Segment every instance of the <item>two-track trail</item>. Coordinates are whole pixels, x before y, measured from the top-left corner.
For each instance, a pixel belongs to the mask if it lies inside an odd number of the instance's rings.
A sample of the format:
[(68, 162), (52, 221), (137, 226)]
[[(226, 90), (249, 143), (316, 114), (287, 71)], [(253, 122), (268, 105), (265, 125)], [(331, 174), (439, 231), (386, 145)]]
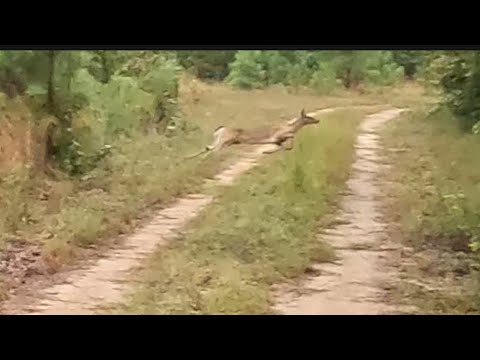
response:
[(340, 261), (333, 263), (315, 265), (311, 268), (315, 274), (295, 286), (287, 285), (278, 287), (275, 291), (276, 295), (275, 310), (283, 314), (299, 315), (314, 314), (318, 315), (353, 314), (377, 314), (394, 313), (398, 310), (387, 305), (384, 299), (384, 290), (388, 283), (395, 280), (395, 273), (392, 261), (400, 249), (389, 241), (386, 231), (387, 224), (382, 220), (382, 193), (379, 185), (381, 169), (384, 165), (379, 153), (381, 149), (378, 132), (384, 123), (395, 118), (404, 110), (394, 109), (367, 116), (362, 123), (355, 147), (355, 159), (348, 184), (348, 190), (341, 200), (336, 226), (318, 235), (319, 239), (331, 245)]
[[(304, 314), (368, 314), (388, 311), (380, 300), (381, 291), (378, 285), (385, 279), (381, 261), (391, 249), (382, 234), (384, 226), (379, 209), (379, 189), (376, 183), (380, 166), (378, 155), (379, 147), (377, 129), (385, 122), (399, 115), (401, 110), (394, 109), (368, 116), (362, 124), (356, 146), (356, 160), (353, 166), (353, 173), (349, 181), (350, 193), (343, 197), (339, 219), (343, 223), (322, 236), (323, 240), (332, 244), (341, 260), (341, 265), (325, 264), (317, 267), (321, 275), (309, 279), (303, 286), (304, 294), (299, 297), (292, 297), (293, 293), (284, 289), (279, 291), (276, 309), (281, 313)], [(120, 302), (131, 285), (131, 274), (140, 267), (153, 252), (175, 238), (185, 225), (215, 199), (209, 194), (192, 194), (176, 201), (173, 205), (156, 213), (150, 222), (126, 238), (122, 245), (109, 250), (98, 260), (65, 274), (62, 281), (32, 290), (24, 289), (3, 304), (2, 312), (8, 314), (94, 314), (99, 307), (105, 304)], [(263, 151), (270, 146), (256, 147), (240, 160), (216, 176), (209, 184), (229, 185), (243, 173), (257, 165)], [(326, 108), (307, 115), (318, 116), (343, 108)]]
[[(2, 313), (9, 314), (94, 314), (97, 308), (104, 304), (119, 302), (130, 286), (130, 274), (141, 266), (144, 261), (159, 247), (174, 239), (184, 226), (209, 204), (213, 201), (213, 197), (206, 194), (191, 194), (176, 201), (173, 205), (156, 213), (152, 220), (147, 224), (126, 238), (122, 245), (111, 250), (104, 254), (98, 261), (67, 273), (61, 282), (31, 291), (27, 289), (21, 290), (2, 305)], [(209, 180), (209, 185), (229, 185), (243, 173), (254, 167), (262, 154), (271, 145), (265, 145), (257, 147), (227, 169), (216, 175), (213, 181)], [(337, 108), (327, 108), (308, 114), (316, 117), (333, 111)]]

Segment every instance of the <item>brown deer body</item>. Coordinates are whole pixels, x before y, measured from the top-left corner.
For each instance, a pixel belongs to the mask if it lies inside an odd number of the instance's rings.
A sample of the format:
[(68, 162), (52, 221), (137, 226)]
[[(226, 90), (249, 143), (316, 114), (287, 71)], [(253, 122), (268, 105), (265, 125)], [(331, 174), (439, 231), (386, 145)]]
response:
[(214, 131), (214, 139), (213, 143), (200, 152), (186, 158), (193, 158), (207, 152), (216, 152), (226, 147), (239, 144), (259, 145), (264, 144), (270, 144), (277, 145), (276, 149), (263, 152), (270, 154), (282, 150), (291, 150), (293, 147), (293, 140), (295, 133), (305, 126), (312, 124), (318, 124), (319, 120), (306, 115), (304, 110), (302, 110), (299, 117), (277, 128), (248, 129), (232, 128), (221, 126)]

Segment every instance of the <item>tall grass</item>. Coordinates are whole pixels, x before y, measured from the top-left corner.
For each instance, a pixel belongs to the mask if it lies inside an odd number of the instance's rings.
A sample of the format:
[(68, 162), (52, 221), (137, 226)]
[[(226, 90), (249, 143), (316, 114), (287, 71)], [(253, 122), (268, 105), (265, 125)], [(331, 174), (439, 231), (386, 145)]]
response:
[(451, 113), (444, 109), (429, 115), (424, 111), (417, 111), (404, 117), (387, 128), (385, 135), (385, 141), (389, 147), (404, 150), (390, 155), (394, 170), (389, 172), (387, 179), (391, 180), (385, 189), (393, 195), (390, 199), (389, 212), (392, 223), (398, 223), (398, 230), (395, 234), (399, 241), (414, 248), (419, 257), (414, 257), (418, 263), (415, 270), (409, 270), (409, 277), (418, 277), (427, 284), (433, 283), (436, 290), (426, 293), (424, 288), (417, 288), (407, 283), (400, 283), (396, 292), (402, 301), (413, 302), (424, 313), (478, 313), (480, 306), (480, 299), (478, 295), (478, 260), (471, 252), (471, 248), (476, 246), (480, 237), (480, 172), (477, 155), (480, 150), (480, 142), (478, 136), (466, 134), (460, 130)]
[(414, 113), (391, 127), (387, 135), (390, 146), (407, 150), (396, 155), (395, 161), (398, 171), (393, 175), (401, 180), (398, 185), (399, 197), (399, 205), (406, 210), (398, 212), (406, 230), (410, 233), (409, 237), (416, 245), (420, 245), (425, 241), (456, 247), (458, 241), (468, 244), (469, 240), (474, 241), (480, 237), (480, 212), (480, 190), (479, 186), (480, 178), (477, 155), (480, 150), (480, 142), (478, 136), (465, 134), (458, 128), (450, 113), (444, 110), (429, 116), (421, 112)]
[(185, 236), (177, 241), (170, 248), (160, 250), (151, 260), (147, 269), (141, 276), (142, 283), (126, 304), (117, 305), (113, 312), (175, 314), (195, 313), (208, 314), (261, 314), (270, 312), (269, 285), (284, 278), (293, 277), (303, 272), (311, 262), (331, 260), (335, 254), (314, 236), (321, 219), (332, 211), (339, 190), (343, 188), (349, 173), (357, 124), (361, 116), (361, 112), (341, 111), (324, 117), (320, 125), (301, 132), (292, 151), (269, 156), (262, 165), (246, 176), (235, 186), (227, 190), (220, 199), (191, 224)]

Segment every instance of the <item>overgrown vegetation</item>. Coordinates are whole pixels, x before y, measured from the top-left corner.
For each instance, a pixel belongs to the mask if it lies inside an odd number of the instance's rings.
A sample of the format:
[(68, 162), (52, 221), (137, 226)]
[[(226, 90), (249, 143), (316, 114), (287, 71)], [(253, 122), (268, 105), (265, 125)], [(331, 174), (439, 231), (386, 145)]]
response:
[(342, 189), (349, 173), (357, 124), (362, 114), (357, 111), (340, 111), (331, 115), (322, 116), (322, 126), (300, 134), (295, 148), (292, 152), (276, 156), (275, 160), (267, 162), (224, 193), (218, 203), (212, 206), (189, 226), (193, 230), (168, 249), (162, 249), (154, 258), (145, 274), (145, 285), (136, 291), (130, 303), (117, 308), (115, 312), (177, 314), (199, 313), (206, 314), (255, 314), (270, 313), (269, 285), (286, 277), (292, 277), (302, 273), (312, 261), (333, 260), (333, 253), (315, 238), (319, 218), (325, 221), (325, 215), (331, 212), (338, 192)]
[(233, 61), (236, 51), (178, 51), (178, 58), (181, 65), (192, 72), (197, 77), (204, 80), (212, 80), (221, 81), (229, 74), (229, 64)]
[[(404, 73), (404, 69), (389, 51), (294, 51), (290, 52), (282, 51), (239, 51), (235, 56), (228, 79), (232, 85), (247, 89), (252, 88), (259, 88), (274, 84), (282, 84), (297, 87), (302, 86), (311, 87), (320, 92), (328, 92), (332, 90), (340, 83), (347, 89), (356, 87), (361, 83), (380, 85), (390, 85), (401, 79)], [(411, 64), (405, 61), (406, 66)]]
[(454, 249), (468, 251), (469, 241), (476, 241), (480, 236), (480, 215), (477, 211), (480, 207), (480, 190), (477, 185), (480, 180), (480, 169), (476, 166), (477, 158), (471, 155), (480, 150), (480, 143), (475, 135), (462, 133), (451, 119), (451, 115), (446, 108), (428, 116), (425, 112), (414, 113), (392, 127), (387, 136), (392, 148), (402, 149), (403, 153), (396, 155), (397, 165), (401, 170), (397, 176), (403, 176), (398, 186), (403, 189), (399, 197), (402, 201), (404, 211), (398, 210), (404, 219), (405, 230), (411, 232), (410, 238), (419, 245), (424, 241), (444, 242)]
[(417, 269), (405, 271), (418, 274), (408, 276), (421, 280), (423, 284), (403, 282), (399, 289), (399, 299), (409, 299), (424, 313), (478, 313), (480, 307), (478, 273), (478, 258), (471, 254), (480, 250), (479, 205), (480, 197), (478, 168), (475, 154), (479, 149), (478, 132), (479, 126), (478, 90), (480, 86), (478, 51), (437, 51), (433, 52), (417, 52), (408, 55), (396, 53), (397, 62), (403, 63), (406, 75), (408, 67), (414, 68), (430, 94), (435, 98), (434, 106), (417, 109), (403, 120), (393, 123), (385, 138), (388, 147), (402, 151), (390, 154), (391, 162), (395, 164), (395, 171), (389, 172), (388, 179), (393, 181), (388, 187), (395, 196), (391, 198), (391, 220), (400, 225), (394, 235), (414, 248), (419, 255), (415, 262)]
[[(388, 187), (392, 195), (389, 213), (393, 222), (400, 225), (397, 236), (418, 253), (420, 265), (415, 276), (427, 282), (432, 281), (435, 291), (426, 293), (424, 288), (416, 289), (407, 283), (402, 285), (400, 298), (403, 302), (408, 299), (420, 307), (421, 313), (458, 313), (462, 314), (480, 311), (480, 300), (478, 296), (478, 285), (473, 285), (478, 272), (478, 262), (469, 254), (471, 249), (477, 251), (480, 235), (480, 215), (478, 211), (480, 207), (480, 171), (477, 165), (476, 151), (480, 151), (480, 144), (476, 135), (466, 134), (458, 127), (450, 110), (445, 107), (430, 115), (425, 110), (416, 112), (393, 124), (385, 133), (385, 141), (391, 148), (403, 151), (390, 154), (391, 160), (395, 165), (395, 171), (388, 174), (387, 179), (393, 181)], [(422, 252), (426, 253), (420, 258)]]
[(231, 84), (243, 88), (260, 88), (275, 84), (297, 87), (311, 87), (321, 94), (331, 93), (341, 83), (346, 88), (355, 88), (361, 83), (380, 85), (390, 85), (400, 79), (404, 67), (411, 73), (412, 56), (404, 56), (397, 59), (388, 51), (180, 51), (176, 52), (158, 51), (52, 51), (0, 51), (0, 89), (11, 99), (19, 97), (28, 105), (34, 118), (32, 123), (33, 131), (45, 149), (40, 152), (47, 154), (39, 160), (45, 163), (53, 161), (59, 169), (70, 175), (83, 175), (94, 169), (97, 163), (108, 154), (113, 143), (118, 140), (139, 133), (164, 133), (170, 125), (181, 133), (188, 128), (175, 117), (177, 106), (179, 64), (201, 79), (226, 80)]
[(425, 53), (421, 51), (405, 50), (401, 50), (397, 51), (393, 51), (393, 60), (399, 65), (403, 67), (404, 71), (405, 78), (409, 80), (414, 80), (422, 71), (425, 64)]
[[(98, 236), (119, 227), (114, 225), (128, 219), (144, 204), (166, 199), (199, 182), (194, 168), (187, 170), (185, 165), (179, 164), (182, 154), (197, 145), (198, 131), (189, 128), (176, 117), (179, 67), (174, 53), (161, 51), (0, 51), (0, 143), (0, 207), (0, 240), (11, 240), (19, 237), (46, 241), (46, 254), (57, 261), (66, 259), (58, 251), (69, 252), (76, 246), (86, 246), (96, 241)], [(182, 179), (171, 180), (174, 175)]]
[[(430, 110), (429, 119), (434, 119), (431, 131), (435, 132), (436, 137), (426, 137), (427, 144), (434, 147), (436, 139), (441, 139), (450, 144), (447, 158), (458, 155), (458, 158), (452, 159), (451, 164), (442, 163), (441, 170), (449, 172), (449, 179), (457, 183), (457, 189), (445, 195), (444, 203), (449, 204), (446, 213), (438, 218), (438, 222), (444, 225), (437, 231), (444, 230), (444, 236), (460, 236), (471, 240), (472, 249), (478, 250), (480, 246), (478, 229), (475, 223), (476, 219), (475, 201), (476, 197), (474, 183), (462, 183), (457, 177), (475, 179), (476, 175), (475, 157), (469, 154), (474, 154), (478, 139), (477, 134), (480, 127), (480, 108), (478, 104), (480, 93), (480, 51), (440, 51), (426, 54), (425, 77), (429, 85), (441, 93), (436, 106)], [(439, 147), (435, 147), (434, 154), (438, 154), (443, 152)], [(447, 215), (452, 218), (448, 221), (443, 217)], [(462, 153), (457, 153), (451, 146), (458, 149)], [(444, 184), (445, 180), (441, 182), (434, 181), (439, 185)], [(458, 132), (455, 126), (456, 124), (462, 132)], [(457, 169), (458, 173), (453, 173), (453, 167)]]
[(83, 174), (93, 169), (98, 161), (108, 153), (110, 145), (122, 135), (130, 136), (137, 131), (158, 130), (165, 127), (172, 118), (176, 110), (177, 84), (178, 67), (174, 56), (168, 52), (154, 51), (55, 51), (0, 51), (0, 84), (3, 91), (11, 99), (21, 96), (27, 103), (36, 118), (36, 124), (41, 123), (46, 115), (53, 115), (58, 121), (44, 136), (42, 141), (53, 148), (48, 151), (56, 161), (61, 169), (72, 175)]
[(473, 126), (480, 121), (480, 108), (478, 104), (480, 93), (480, 52), (476, 51), (443, 51), (429, 54), (427, 58), (426, 77), (429, 84), (441, 91), (441, 95), (440, 104), (446, 105), (452, 112), (459, 121), (460, 128), (465, 131), (472, 132), (477, 132)]

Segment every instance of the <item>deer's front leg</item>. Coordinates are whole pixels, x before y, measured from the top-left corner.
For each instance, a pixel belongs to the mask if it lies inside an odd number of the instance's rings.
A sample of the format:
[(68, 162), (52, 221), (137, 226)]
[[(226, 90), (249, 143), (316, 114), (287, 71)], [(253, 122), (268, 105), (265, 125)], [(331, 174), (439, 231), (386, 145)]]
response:
[(294, 144), (293, 137), (291, 137), (286, 140), (284, 145), (283, 146), (283, 147), (285, 151), (289, 151), (293, 149)]
[(271, 154), (279, 151), (283, 149), (283, 146), (279, 145), (278, 144), (276, 148), (271, 150), (267, 150), (263, 151), (263, 154)]

